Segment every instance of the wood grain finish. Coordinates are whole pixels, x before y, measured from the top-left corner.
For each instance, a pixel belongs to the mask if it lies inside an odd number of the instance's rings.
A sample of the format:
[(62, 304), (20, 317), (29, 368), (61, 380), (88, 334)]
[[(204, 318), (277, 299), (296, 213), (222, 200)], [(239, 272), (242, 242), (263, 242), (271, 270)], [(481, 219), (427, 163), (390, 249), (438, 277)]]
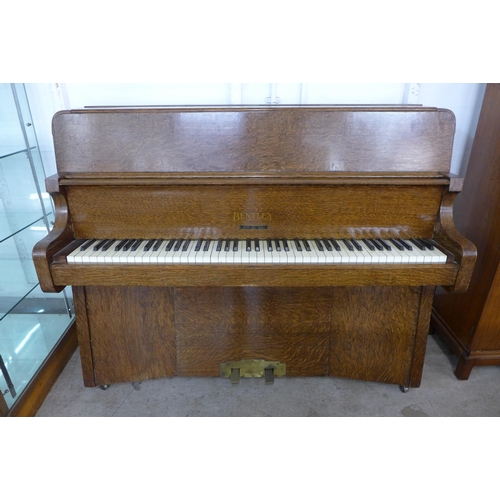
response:
[(331, 361), (331, 375), (336, 376), (398, 384), (407, 386), (409, 382), (420, 296), (420, 289), (416, 287), (386, 287), (382, 288), (366, 287), (335, 288), (335, 299), (332, 315), (333, 330), (330, 353)]
[(467, 290), (462, 294), (447, 294), (442, 288), (438, 288), (434, 304), (433, 325), (460, 358), (455, 373), (458, 378), (463, 380), (469, 377), (472, 367), (476, 365), (500, 364), (500, 258), (500, 83), (487, 85), (462, 192), (457, 197), (454, 206), (456, 228), (463, 236), (474, 242), (477, 247), (477, 261)]
[(124, 285), (133, 286), (147, 285), (154, 286), (271, 286), (279, 287), (294, 286), (352, 286), (375, 285), (408, 286), (447, 284), (453, 286), (458, 270), (458, 265), (454, 263), (447, 264), (373, 265), (349, 265), (345, 264), (329, 265), (221, 265), (144, 265), (138, 264), (110, 265), (52, 264), (52, 272), (56, 283), (77, 286), (120, 286)]
[(275, 171), (449, 171), (455, 125), (455, 120), (451, 111), (432, 108), (363, 108), (325, 107), (222, 108), (104, 109), (63, 111), (54, 116), (53, 131), (58, 172), (80, 172), (167, 171), (171, 172), (194, 171)]
[[(173, 316), (173, 290), (168, 288), (132, 287), (86, 287), (85, 291), (88, 322), (95, 385), (109, 384), (127, 381), (137, 381), (175, 375), (175, 342)], [(89, 365), (86, 372), (91, 371)]]
[(41, 289), (45, 292), (59, 292), (65, 287), (55, 285), (53, 281), (50, 266), (52, 260), (54, 255), (69, 244), (74, 238), (73, 228), (69, 217), (69, 213), (66, 199), (64, 195), (58, 192), (51, 192), (55, 209), (55, 220), (54, 225), (51, 231), (47, 236), (37, 243), (33, 249), (32, 254), (35, 267), (40, 284)]
[[(286, 364), (286, 376), (337, 376), (419, 387), (425, 344), (425, 329), (428, 324), (430, 309), (429, 292), (423, 301), (420, 287), (320, 287), (316, 288), (220, 287), (151, 288), (147, 287), (86, 287), (89, 333), (92, 356), (90, 360), (83, 352), (84, 373), (94, 372), (94, 380), (83, 379), (87, 386), (171, 376), (220, 376), (220, 363), (245, 359), (277, 360)], [(416, 343), (420, 352), (417, 358), (413, 355)], [(155, 300), (153, 309), (148, 303)]]
[(330, 312), (332, 296), (330, 289), (285, 289), (263, 288), (188, 288), (176, 290), (175, 307), (176, 312), (175, 319), (177, 339), (178, 376), (219, 376), (221, 362), (249, 359), (277, 360), (286, 364), (287, 376), (328, 375), (328, 351), (330, 324)]
[[(219, 238), (257, 238), (296, 237), (299, 227), (301, 237), (354, 237), (361, 234), (367, 237), (411, 236), (432, 237), (436, 217), (439, 210), (443, 187), (439, 186), (351, 186), (337, 185), (332, 187), (316, 186), (183, 186), (156, 188), (137, 186), (133, 189), (125, 187), (67, 187), (70, 211), (76, 238), (170, 238), (174, 237)], [(266, 225), (266, 230), (242, 230), (241, 225)]]
[[(55, 115), (53, 127), (58, 174), (47, 180), (47, 187), (58, 203), (55, 229), (35, 251), (35, 261), (43, 289), (54, 290), (73, 285), (85, 386), (90, 386), (170, 376), (219, 376), (220, 363), (245, 359), (265, 359), (286, 363), (288, 376), (330, 375), (419, 387), (433, 290), (437, 284), (461, 291), (467, 287), (476, 249), (454, 229), (452, 211), (453, 199), (462, 182), (449, 174), (455, 120), (451, 111), (417, 107), (243, 107), (73, 110)], [(79, 239), (104, 238), (315, 238), (408, 237), (437, 238), (445, 251), (455, 254), (443, 265), (298, 265), (294, 266), (234, 265), (67, 265), (65, 257)]]
[[(453, 287), (447, 287), (447, 291), (465, 292), (469, 285), (474, 268), (477, 256), (477, 250), (474, 244), (463, 236), (456, 228), (453, 217), (453, 203), (457, 193), (444, 192), (439, 215), (436, 221), (435, 234), (434, 239), (444, 247), (454, 254), (457, 262), (461, 264)], [(441, 285), (446, 286), (443, 282)]]

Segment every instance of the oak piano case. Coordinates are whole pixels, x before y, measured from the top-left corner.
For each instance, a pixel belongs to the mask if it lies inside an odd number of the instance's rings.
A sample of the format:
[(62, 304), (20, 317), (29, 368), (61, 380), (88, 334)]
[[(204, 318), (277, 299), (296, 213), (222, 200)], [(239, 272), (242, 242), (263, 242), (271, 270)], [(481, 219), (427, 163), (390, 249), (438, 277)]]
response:
[(100, 108), (59, 112), (52, 121), (58, 173), (45, 181), (56, 207), (55, 226), (49, 235), (37, 244), (32, 253), (43, 290), (55, 292), (72, 285), (85, 386), (93, 386), (171, 376), (229, 376), (234, 383), (242, 376), (265, 376), (268, 383), (275, 376), (331, 376), (398, 384), (403, 390), (420, 385), (434, 289), (439, 284), (451, 292), (466, 291), (475, 259), (475, 247), (455, 230), (451, 205), (462, 183), (449, 174), (455, 122), (451, 111), (421, 107), (328, 107)]

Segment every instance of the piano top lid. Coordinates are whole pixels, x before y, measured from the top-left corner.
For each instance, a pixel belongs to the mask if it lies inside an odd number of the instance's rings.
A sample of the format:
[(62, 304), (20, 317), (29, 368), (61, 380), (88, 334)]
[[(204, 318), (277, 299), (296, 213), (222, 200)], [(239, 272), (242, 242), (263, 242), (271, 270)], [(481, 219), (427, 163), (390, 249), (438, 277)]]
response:
[(307, 172), (449, 172), (456, 119), (450, 110), (415, 106), (223, 106), (156, 107), (101, 107), (58, 112), (53, 119), (53, 131), (58, 174), (84, 172), (269, 172), (282, 173)]

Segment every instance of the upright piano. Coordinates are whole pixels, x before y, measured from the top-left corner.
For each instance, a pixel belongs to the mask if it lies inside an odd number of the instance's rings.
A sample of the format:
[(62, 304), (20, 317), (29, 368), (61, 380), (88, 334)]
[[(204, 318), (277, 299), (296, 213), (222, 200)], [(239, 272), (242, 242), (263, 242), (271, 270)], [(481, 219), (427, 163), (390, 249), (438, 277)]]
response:
[(57, 174), (46, 178), (46, 187), (53, 199), (56, 215), (53, 230), (33, 248), (33, 257), (42, 290), (53, 293), (72, 285), (84, 385), (88, 387), (174, 376), (225, 376), (237, 383), (240, 377), (263, 376), (268, 383), (281, 376), (330, 376), (396, 384), (404, 391), (420, 385), (435, 286), (443, 286), (449, 293), (466, 291), (477, 255), (474, 245), (457, 232), (453, 222), (453, 202), (463, 183), (449, 172), (456, 119), (450, 110), (413, 106), (280, 106), (256, 107), (90, 108), (59, 112), (52, 118)]

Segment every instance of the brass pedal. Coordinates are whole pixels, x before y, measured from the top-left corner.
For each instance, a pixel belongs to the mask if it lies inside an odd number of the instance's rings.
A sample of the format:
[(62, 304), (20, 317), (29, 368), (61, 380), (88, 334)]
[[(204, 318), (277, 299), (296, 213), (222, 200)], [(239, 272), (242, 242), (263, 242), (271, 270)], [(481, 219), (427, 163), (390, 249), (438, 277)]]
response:
[(266, 368), (265, 369), (265, 377), (266, 385), (270, 385), (274, 384), (274, 380), (275, 378), (274, 374), (274, 370), (272, 367), (268, 367)]
[(270, 385), (273, 384), (276, 377), (284, 377), (286, 374), (286, 364), (277, 361), (255, 360), (242, 360), (240, 361), (233, 361), (220, 364), (220, 369), (221, 377), (230, 379), (232, 384), (238, 384), (240, 378), (264, 377), (266, 384)]
[(238, 368), (232, 368), (231, 370), (230, 379), (232, 384), (238, 384), (240, 380), (240, 369)]

